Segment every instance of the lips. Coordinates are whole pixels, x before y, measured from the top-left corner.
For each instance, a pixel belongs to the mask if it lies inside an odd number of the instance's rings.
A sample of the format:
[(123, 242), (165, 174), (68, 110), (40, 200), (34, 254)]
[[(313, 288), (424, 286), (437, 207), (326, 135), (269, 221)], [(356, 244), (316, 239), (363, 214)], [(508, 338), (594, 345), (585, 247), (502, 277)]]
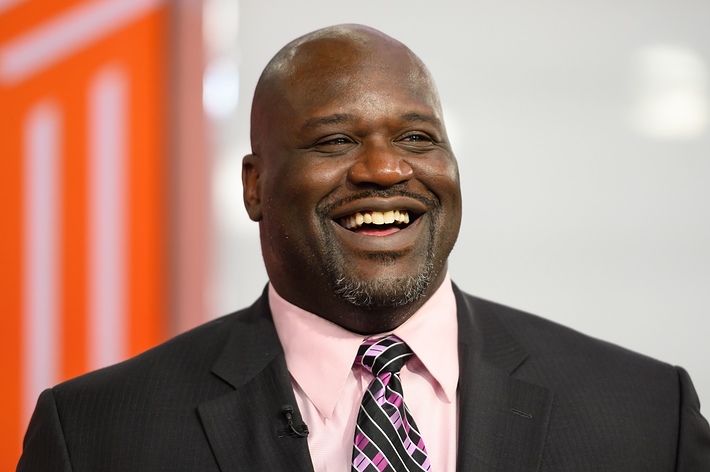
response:
[(414, 244), (419, 237), (420, 231), (414, 230), (414, 226), (419, 227), (420, 220), (436, 204), (418, 195), (401, 192), (388, 191), (387, 194), (374, 195), (373, 192), (363, 193), (337, 201), (325, 208), (330, 219), (337, 227), (343, 229), (339, 234), (343, 241), (360, 250), (371, 251), (394, 251), (402, 250)]
[(399, 210), (377, 211), (359, 211), (339, 219), (340, 224), (347, 229), (355, 230), (364, 226), (372, 226), (373, 228), (377, 226), (394, 225), (404, 227), (410, 222), (410, 216), (408, 210)]

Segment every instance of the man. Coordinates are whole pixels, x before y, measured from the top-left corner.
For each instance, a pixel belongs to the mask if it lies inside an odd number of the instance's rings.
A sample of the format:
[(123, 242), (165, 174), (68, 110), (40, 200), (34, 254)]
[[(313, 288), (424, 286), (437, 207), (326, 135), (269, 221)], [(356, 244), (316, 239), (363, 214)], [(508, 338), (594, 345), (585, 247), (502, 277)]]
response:
[[(42, 393), (28, 431), (19, 470), (107, 471), (146, 470), (296, 471), (300, 470), (567, 471), (710, 471), (710, 428), (702, 416), (690, 378), (682, 370), (582, 335), (543, 319), (467, 295), (450, 283), (446, 260), (455, 242), (461, 218), (461, 199), (456, 161), (447, 139), (437, 92), (425, 65), (404, 45), (371, 28), (347, 24), (316, 31), (285, 46), (266, 67), (256, 88), (252, 113), (252, 153), (243, 160), (244, 201), (250, 218), (259, 222), (262, 250), (270, 284), (260, 299), (249, 308), (199, 327), (131, 360), (67, 382)], [(393, 370), (376, 366), (381, 353), (402, 348)], [(383, 401), (372, 386), (385, 392)]]

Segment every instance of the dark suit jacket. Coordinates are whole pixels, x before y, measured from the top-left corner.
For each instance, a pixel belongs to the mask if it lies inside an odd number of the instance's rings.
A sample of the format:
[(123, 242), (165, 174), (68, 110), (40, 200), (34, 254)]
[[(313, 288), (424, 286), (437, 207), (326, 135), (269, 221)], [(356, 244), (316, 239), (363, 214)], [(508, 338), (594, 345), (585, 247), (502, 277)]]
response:
[[(697, 472), (710, 470), (710, 428), (699, 412), (699, 402), (688, 375), (682, 370), (588, 337), (548, 321), (456, 291), (459, 325), (460, 377), (458, 471), (674, 471)], [(282, 352), (265, 295), (251, 307), (197, 328), (126, 362), (63, 383), (42, 393), (26, 435), (19, 471), (312, 471), (306, 439), (285, 434), (284, 405), (293, 405), (295, 425), (302, 425)]]

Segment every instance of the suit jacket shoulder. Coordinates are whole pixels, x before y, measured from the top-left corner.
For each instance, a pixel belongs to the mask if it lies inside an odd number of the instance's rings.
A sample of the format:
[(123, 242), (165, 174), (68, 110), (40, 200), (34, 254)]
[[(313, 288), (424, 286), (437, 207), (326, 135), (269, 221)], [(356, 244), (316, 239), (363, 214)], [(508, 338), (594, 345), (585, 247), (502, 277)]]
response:
[(643, 372), (649, 369), (656, 370), (669, 371), (673, 369), (669, 364), (663, 362), (600, 339), (595, 338), (545, 318), (517, 309), (469, 295), (465, 295), (479, 315), (484, 318), (494, 317), (525, 349), (529, 356), (549, 360), (551, 364), (555, 365), (554, 359), (578, 360), (587, 368), (599, 367), (606, 373), (610, 373), (611, 366), (607, 364), (611, 359), (615, 364), (619, 361), (632, 364)]
[[(286, 424), (281, 411), (284, 404), (295, 404), (292, 390), (281, 347), (270, 317), (267, 299), (262, 296), (253, 306), (196, 328), (124, 362), (70, 380), (45, 391), (41, 396), (26, 435), (23, 454), (17, 469), (21, 471), (58, 470), (88, 471), (217, 470), (258, 470), (258, 464), (269, 464), (269, 457), (280, 448), (285, 448), (289, 454), (286, 459), (272, 459), (272, 470), (309, 470), (310, 462), (304, 440), (299, 442), (280, 434)], [(303, 467), (290, 467), (300, 461), (304, 463)]]
[[(504, 398), (497, 405), (488, 403), (485, 408), (498, 408), (506, 411), (504, 424), (510, 424), (509, 413), (514, 409), (519, 417), (531, 416), (526, 424), (538, 422), (536, 445), (525, 444), (533, 451), (525, 468), (508, 465), (496, 469), (489, 462), (484, 470), (622, 470), (630, 471), (677, 470), (710, 470), (710, 429), (699, 411), (699, 403), (691, 382), (684, 370), (604, 341), (593, 338), (538, 316), (458, 292), (461, 352), (466, 368), (461, 373), (461, 386), (487, 390), (498, 383), (498, 391), (484, 393), (491, 398)], [(483, 402), (469, 406), (472, 417), (477, 416)], [(486, 385), (476, 384), (476, 377), (487, 378)], [(466, 393), (474, 397), (480, 394)]]

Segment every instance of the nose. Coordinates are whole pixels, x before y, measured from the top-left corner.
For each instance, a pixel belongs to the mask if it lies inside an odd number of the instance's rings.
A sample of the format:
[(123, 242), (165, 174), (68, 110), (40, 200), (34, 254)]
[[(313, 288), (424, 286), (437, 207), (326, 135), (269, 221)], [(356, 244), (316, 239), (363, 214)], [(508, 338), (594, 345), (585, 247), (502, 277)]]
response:
[(390, 146), (382, 145), (364, 149), (350, 168), (348, 172), (348, 180), (355, 185), (374, 185), (380, 187), (389, 187), (410, 180), (413, 175), (413, 170), (407, 161), (402, 158), (397, 149)]

